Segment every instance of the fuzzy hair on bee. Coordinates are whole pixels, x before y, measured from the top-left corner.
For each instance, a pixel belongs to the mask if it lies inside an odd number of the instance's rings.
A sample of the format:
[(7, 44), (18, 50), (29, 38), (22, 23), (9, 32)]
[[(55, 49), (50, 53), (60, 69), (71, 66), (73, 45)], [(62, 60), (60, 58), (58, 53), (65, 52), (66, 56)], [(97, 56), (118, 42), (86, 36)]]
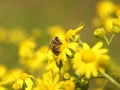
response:
[(49, 48), (50, 48), (53, 53), (57, 56), (60, 54), (60, 47), (62, 44), (61, 39), (60, 41), (59, 37), (56, 36), (55, 38), (51, 40)]

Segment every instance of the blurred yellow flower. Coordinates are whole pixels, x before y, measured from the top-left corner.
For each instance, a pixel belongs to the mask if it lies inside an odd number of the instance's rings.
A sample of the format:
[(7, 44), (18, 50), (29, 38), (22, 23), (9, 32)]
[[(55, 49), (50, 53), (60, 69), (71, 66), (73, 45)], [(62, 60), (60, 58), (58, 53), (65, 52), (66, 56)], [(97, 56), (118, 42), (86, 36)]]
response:
[(4, 65), (0, 65), (0, 79), (1, 79), (6, 75), (7, 71), (6, 67)]
[(33, 82), (31, 79), (31, 75), (29, 75), (25, 73), (21, 73), (20, 77), (14, 82), (13, 87), (14, 90), (21, 90), (19, 89), (26, 90), (32, 90)]
[(41, 80), (39, 77), (38, 82), (37, 88), (36, 86), (34, 89), (35, 90), (64, 90), (63, 87), (64, 82), (59, 80), (59, 75), (58, 74), (54, 75), (53, 74), (50, 70), (49, 72), (48, 72), (44, 74), (43, 73), (43, 77)]
[[(74, 59), (73, 60), (73, 68), (75, 69), (76, 73), (76, 74), (80, 75), (84, 75), (88, 78), (89, 78), (93, 75), (94, 77), (98, 76), (98, 73), (101, 72), (100, 69), (102, 70), (103, 69), (105, 70), (104, 62), (108, 62), (109, 61), (109, 57), (106, 53), (108, 52), (108, 50), (104, 48), (103, 49), (101, 48), (103, 45), (103, 43), (102, 42), (98, 42), (97, 44), (92, 47), (94, 48), (90, 48), (90, 47), (87, 43), (83, 43), (83, 47), (81, 48), (79, 52), (77, 52)], [(101, 63), (103, 62), (104, 64)]]
[(118, 34), (120, 33), (120, 18), (115, 18), (113, 21), (113, 28), (112, 29), (113, 33)]
[(0, 27), (0, 42), (3, 42), (1, 43), (5, 42), (4, 43), (7, 42), (8, 37), (7, 33), (8, 34), (6, 29), (2, 27)]
[(100, 18), (104, 18), (109, 16), (114, 13), (116, 8), (113, 2), (109, 0), (102, 0), (104, 1), (100, 1), (97, 6), (97, 12), (100, 17)]
[(10, 79), (17, 79), (19, 76), (23, 71), (22, 69), (12, 69), (11, 71), (10, 69), (2, 79), (4, 81), (6, 81)]
[(5, 86), (11, 84), (19, 77), (20, 73), (22, 73), (22, 70), (17, 69), (13, 69), (9, 71), (8, 71), (4, 77), (2, 78), (1, 85)]
[(95, 37), (103, 39), (105, 35), (105, 31), (104, 28), (97, 28), (96, 30), (95, 28), (94, 35)]
[(48, 61), (48, 62), (45, 68), (46, 68), (47, 71), (51, 71), (55, 73), (58, 73), (59, 71), (59, 69), (56, 65), (56, 64), (55, 60), (52, 60)]
[(29, 39), (30, 40), (25, 40), (22, 42), (21, 43), (19, 47), (19, 56), (23, 58), (29, 58), (33, 57), (33, 52), (36, 46), (36, 43), (33, 41)]
[(2, 27), (0, 27), (0, 42), (4, 43), (2, 42), (7, 43), (18, 44), (23, 40), (25, 40), (28, 36), (28, 34), (26, 34), (25, 30), (20, 28), (16, 28), (14, 29), (8, 30)]
[(113, 20), (113, 24), (119, 27), (120, 27), (120, 18), (116, 18)]
[(21, 41), (25, 40), (28, 36), (25, 31), (24, 29), (20, 28), (14, 28), (16, 29), (9, 30), (8, 33), (8, 42), (15, 44), (19, 44)]
[(41, 46), (38, 50), (34, 51), (33, 56), (34, 57), (30, 58), (29, 59), (25, 61), (25, 66), (30, 70), (28, 71), (34, 72), (38, 70), (40, 71), (38, 72), (43, 71), (43, 68), (46, 69), (44, 68), (47, 63), (49, 57), (50, 60), (52, 58), (52, 54), (51, 56), (49, 51), (47, 54), (48, 47), (46, 46)]
[(106, 32), (111, 33), (112, 33), (113, 23), (113, 18), (112, 17), (108, 17), (104, 19), (103, 22), (103, 27), (104, 27)]

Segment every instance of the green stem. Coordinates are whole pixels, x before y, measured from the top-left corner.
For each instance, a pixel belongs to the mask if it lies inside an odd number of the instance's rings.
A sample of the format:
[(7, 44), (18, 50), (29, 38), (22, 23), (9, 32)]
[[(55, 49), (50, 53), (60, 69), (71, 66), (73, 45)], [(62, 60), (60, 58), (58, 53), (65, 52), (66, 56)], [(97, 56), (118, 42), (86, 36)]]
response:
[(106, 41), (107, 45), (109, 45), (109, 41), (107, 37), (104, 35), (104, 40)]
[(119, 88), (120, 88), (120, 84), (112, 78), (112, 77), (105, 73), (101, 73), (102, 75), (115, 85)]
[(109, 41), (109, 45), (113, 39), (115, 35), (115, 33), (113, 33)]
[(112, 41), (115, 35), (115, 33), (113, 33), (110, 38), (108, 41), (108, 39), (104, 34), (104, 39), (106, 42), (108, 46)]
[(61, 82), (62, 78), (61, 73), (61, 68), (59, 68), (59, 79)]

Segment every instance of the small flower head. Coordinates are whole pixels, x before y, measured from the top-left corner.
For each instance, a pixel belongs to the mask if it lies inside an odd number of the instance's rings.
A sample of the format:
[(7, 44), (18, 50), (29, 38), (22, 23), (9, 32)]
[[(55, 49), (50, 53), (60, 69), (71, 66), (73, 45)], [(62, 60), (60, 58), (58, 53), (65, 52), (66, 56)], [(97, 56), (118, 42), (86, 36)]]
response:
[(117, 33), (116, 34), (120, 33), (120, 18), (116, 18), (118, 19), (114, 19), (113, 22), (113, 28), (112, 29), (113, 33)]
[(33, 52), (36, 46), (36, 43), (29, 39), (30, 40), (25, 40), (22, 42), (21, 43), (19, 49), (19, 56), (22, 58), (31, 58), (33, 56)]
[(108, 17), (104, 19), (103, 22), (103, 27), (104, 27), (106, 32), (109, 33), (113, 32), (112, 31), (113, 23), (113, 18), (109, 17)]
[(4, 77), (7, 72), (7, 70), (5, 66), (1, 65), (0, 66), (0, 79)]
[(50, 49), (51, 49), (53, 53), (58, 67), (61, 67), (64, 61), (67, 61), (67, 59), (70, 59), (74, 57), (75, 51), (76, 51), (79, 44), (77, 44), (79, 43), (75, 41), (78, 39), (78, 36), (75, 34), (84, 27), (82, 26), (81, 26), (79, 27), (78, 28), (74, 30), (70, 30), (65, 34), (66, 35), (62, 37), (56, 36), (51, 42)]
[(115, 7), (114, 3), (109, 0), (105, 0), (100, 2), (99, 2), (97, 6), (97, 10), (98, 14), (101, 18), (104, 18), (109, 16), (114, 12), (116, 7)]
[(94, 36), (98, 38), (102, 38), (103, 40), (105, 33), (105, 32), (104, 28), (97, 28), (94, 32)]
[(33, 82), (31, 79), (31, 77), (34, 77), (25, 73), (21, 73), (20, 77), (14, 82), (13, 87), (14, 90), (20, 90), (18, 89), (27, 90), (32, 90)]
[(38, 86), (34, 88), (36, 89), (33, 90), (63, 90), (63, 86), (64, 82), (59, 80), (59, 76), (60, 75), (56, 74), (55, 75), (50, 71), (44, 74), (43, 75), (42, 79), (38, 79)]
[[(73, 61), (74, 66), (72, 67), (76, 70), (76, 74), (83, 75), (84, 75), (88, 78), (89, 78), (93, 75), (94, 77), (98, 76), (99, 72), (99, 67), (100, 69), (99, 65), (99, 61), (103, 60), (103, 62), (107, 62), (109, 60), (109, 56), (106, 54), (108, 50), (103, 48), (102, 50), (101, 48), (103, 44), (101, 43), (103, 42), (100, 42), (98, 43), (92, 48), (91, 49), (87, 43), (83, 43), (83, 48), (81, 48), (81, 49), (78, 53), (77, 52)], [(102, 64), (102, 68), (105, 70), (104, 64), (103, 66)]]

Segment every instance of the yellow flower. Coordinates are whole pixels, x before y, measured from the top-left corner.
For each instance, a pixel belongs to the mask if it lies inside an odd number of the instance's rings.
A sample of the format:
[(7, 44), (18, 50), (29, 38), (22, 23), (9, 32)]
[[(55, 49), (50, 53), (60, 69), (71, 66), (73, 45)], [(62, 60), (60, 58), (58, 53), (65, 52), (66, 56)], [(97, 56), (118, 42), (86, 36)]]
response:
[[(34, 51), (33, 55), (34, 56), (26, 60), (24, 64), (29, 70), (29, 71), (34, 72), (38, 70), (40, 71), (43, 70), (44, 67), (47, 62), (47, 54), (49, 54), (50, 52), (47, 53), (48, 47), (46, 46), (42, 46), (36, 51)], [(52, 59), (52, 54), (50, 58), (50, 55), (48, 55), (50, 59), (51, 57)]]
[(70, 59), (74, 57), (75, 51), (76, 51), (78, 47), (78, 43), (74, 42), (69, 42), (71, 43), (65, 42), (61, 45), (60, 49), (60, 53), (61, 52), (58, 57), (58, 60), (67, 61), (68, 57)]
[(94, 36), (98, 38), (102, 38), (103, 39), (105, 35), (105, 31), (104, 28), (97, 28), (94, 32)]
[(22, 42), (21, 43), (19, 49), (19, 56), (22, 58), (31, 58), (33, 56), (33, 52), (36, 46), (36, 43), (29, 39), (30, 40), (26, 40)]
[(68, 31), (65, 35), (65, 36), (60, 37), (58, 36), (54, 38), (56, 39), (53, 39), (51, 43), (51, 47), (50, 47), (52, 51), (55, 56), (55, 60), (59, 61), (58, 62), (59, 64), (60, 60), (63, 61), (67, 61), (68, 57), (69, 59), (72, 58), (73, 58), (76, 50), (79, 45), (79, 43), (77, 42), (79, 38), (80, 35), (75, 34), (83, 28), (83, 25), (81, 26), (74, 30), (68, 30)]
[(4, 77), (7, 72), (7, 70), (5, 66), (4, 65), (0, 65), (0, 79)]
[(6, 75), (5, 74), (4, 78), (1, 79), (4, 81), (6, 81), (7, 84), (7, 81), (12, 80), (14, 80), (18, 78), (19, 76), (23, 71), (24, 70), (18, 69), (13, 69), (9, 71), (8, 71)]
[(105, 29), (106, 32), (111, 33), (112, 32), (113, 22), (113, 18), (109, 17), (105, 18), (103, 21), (103, 25)]
[(8, 35), (8, 41), (11, 43), (15, 44), (19, 44), (19, 43), (27, 38), (27, 35), (24, 29), (20, 28), (14, 28), (16, 29), (9, 30)]
[(84, 75), (88, 78), (89, 78), (93, 75), (94, 77), (98, 76), (99, 72), (102, 72), (104, 69), (104, 72), (106, 68), (105, 67), (106, 63), (104, 63), (109, 61), (109, 57), (106, 53), (108, 52), (108, 50), (104, 48), (100, 48), (104, 45), (103, 44), (102, 42), (98, 42), (95, 46), (92, 47), (94, 48), (90, 48), (90, 47), (87, 43), (83, 43), (83, 47), (81, 48), (79, 52), (77, 52), (73, 61), (73, 68), (75, 69), (76, 73), (76, 74), (80, 75)]
[(101, 18), (104, 18), (109, 16), (114, 13), (116, 8), (114, 4), (114, 3), (109, 0), (103, 0), (105, 1), (100, 1), (97, 6), (97, 10), (98, 14)]
[(59, 69), (56, 65), (56, 64), (55, 60), (49, 60), (45, 68), (46, 68), (47, 71), (53, 71), (51, 72), (58, 73), (59, 71)]
[(22, 73), (18, 79), (17, 79), (13, 85), (13, 89), (16, 90), (22, 89), (25, 90), (32, 90), (33, 82), (31, 79), (32, 76), (25, 73)]
[[(56, 63), (57, 66), (60, 70), (61, 66), (62, 68), (63, 66), (65, 71), (69, 69), (68, 60), (72, 59), (73, 58), (76, 51), (79, 45), (79, 44), (80, 43), (76, 42), (76, 38), (71, 38), (75, 36), (76, 36), (76, 32), (80, 30), (83, 26), (82, 26), (78, 28), (74, 31), (75, 30), (71, 31), (68, 31), (66, 35), (61, 37), (57, 36), (51, 41), (50, 48), (53, 54), (55, 62), (53, 63), (51, 65), (53, 64), (54, 67), (54, 63)], [(55, 68), (56, 72), (58, 69), (56, 68)], [(50, 66), (49, 64), (48, 66)], [(68, 67), (66, 67), (67, 65)]]
[(120, 18), (115, 18), (113, 21), (113, 28), (112, 29), (113, 33), (118, 34), (120, 33)]
[(118, 26), (119, 28), (120, 26), (120, 18), (116, 18), (113, 20), (113, 24)]
[(58, 74), (54, 75), (53, 74), (50, 70), (49, 72), (48, 72), (44, 74), (43, 73), (43, 78), (42, 79), (38, 79), (38, 83), (37, 87), (34, 88), (34, 90), (63, 90), (63, 86), (64, 82), (59, 80), (59, 75)]
[(69, 42), (74, 41), (78, 41), (76, 40), (80, 37), (77, 35), (76, 35), (78, 31), (82, 30), (83, 26), (82, 24), (81, 26), (80, 26), (74, 30), (71, 29), (67, 31), (66, 35), (65, 36), (65, 40)]
[(0, 28), (0, 42), (7, 42), (8, 37), (7, 32), (7, 30), (5, 28), (1, 27)]
[(38, 72), (43, 71), (44, 66), (47, 64), (47, 61), (52, 59), (53, 61), (53, 56), (51, 52), (49, 51), (48, 50), (48, 46), (42, 46), (35, 51), (36, 43), (31, 40), (26, 40), (21, 43), (19, 52), (20, 56), (20, 63), (24, 65), (29, 71), (33, 73), (34, 72), (38, 70), (40, 71)]
[(4, 77), (0, 83), (1, 86), (5, 86), (9, 85), (9, 87), (12, 83), (12, 88), (15, 90), (22, 90), (20, 89), (24, 88), (24, 90), (32, 90), (32, 87), (33, 83), (31, 79), (31, 78), (36, 79), (31, 75), (29, 75), (25, 73), (21, 73), (23, 72), (20, 70), (14, 69), (16, 70), (13, 70), (9, 71), (5, 77)]

